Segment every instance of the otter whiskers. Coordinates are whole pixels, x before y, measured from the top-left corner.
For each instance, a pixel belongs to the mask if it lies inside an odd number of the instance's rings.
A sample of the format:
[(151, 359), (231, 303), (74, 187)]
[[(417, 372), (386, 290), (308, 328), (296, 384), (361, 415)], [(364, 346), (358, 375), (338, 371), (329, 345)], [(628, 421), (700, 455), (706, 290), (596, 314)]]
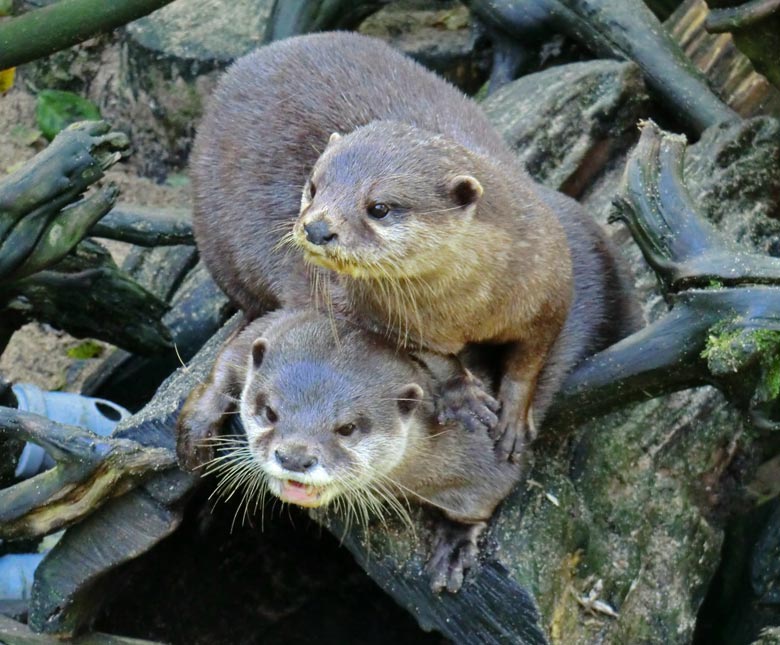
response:
[[(219, 454), (204, 464), (204, 476), (215, 475), (219, 481), (208, 499), (228, 503), (235, 496), (240, 496), (231, 526), (231, 532), (240, 517), (242, 526), (249, 518), (251, 514), (261, 513), (261, 530), (264, 526), (264, 514), (266, 499), (270, 492), (268, 476), (254, 456), (245, 437), (221, 436), (206, 440), (216, 447)], [(372, 517), (378, 520), (382, 526), (386, 526), (388, 516), (396, 516), (405, 528), (416, 535), (406, 496), (402, 502), (393, 492), (393, 486), (397, 490), (404, 489), (396, 482), (368, 465), (371, 475), (370, 482), (350, 471), (339, 474), (340, 490), (323, 508), (337, 514), (344, 522), (343, 540), (353, 525), (359, 526), (368, 535)]]

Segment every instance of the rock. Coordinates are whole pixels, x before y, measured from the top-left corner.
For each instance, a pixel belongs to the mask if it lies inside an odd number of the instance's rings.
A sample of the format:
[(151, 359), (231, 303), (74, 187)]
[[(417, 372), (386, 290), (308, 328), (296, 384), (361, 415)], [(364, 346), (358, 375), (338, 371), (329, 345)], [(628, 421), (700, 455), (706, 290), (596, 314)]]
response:
[(766, 116), (711, 128), (704, 132), (699, 142), (691, 147), (686, 163), (686, 175), (694, 189), (694, 198), (713, 222), (730, 238), (769, 255), (780, 257), (780, 121)]
[(530, 174), (538, 181), (572, 195), (578, 195), (616, 152), (625, 148), (636, 135), (636, 122), (648, 110), (648, 99), (639, 69), (635, 64), (606, 60), (567, 64), (526, 76), (504, 86), (483, 102), (482, 106), (499, 131), (514, 149)]
[(357, 30), (361, 33), (380, 38), (445, 78), (468, 94), (474, 94), (485, 81), (489, 73), (490, 59), (488, 48), (479, 31), (475, 29), (468, 9), (457, 2), (447, 1), (434, 3), (429, 0), (393, 2), (366, 19)]

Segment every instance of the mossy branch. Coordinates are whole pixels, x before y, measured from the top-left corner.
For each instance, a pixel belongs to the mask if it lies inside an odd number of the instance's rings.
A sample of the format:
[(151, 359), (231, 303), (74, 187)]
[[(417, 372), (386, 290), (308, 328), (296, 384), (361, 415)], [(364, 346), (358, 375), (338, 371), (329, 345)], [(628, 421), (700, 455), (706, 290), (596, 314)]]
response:
[(780, 260), (744, 251), (725, 239), (697, 210), (685, 186), (683, 176), (684, 138), (661, 131), (654, 123), (644, 123), (640, 141), (627, 163), (616, 218), (625, 221), (650, 266), (655, 270), (672, 310), (665, 317), (586, 361), (567, 380), (554, 412), (568, 419), (592, 417), (616, 405), (648, 398), (698, 385), (711, 384), (722, 390), (760, 428), (780, 428), (780, 333)]
[(84, 41), (100, 33), (107, 32), (143, 16), (171, 2), (170, 0), (60, 0), (54, 4), (26, 13), (18, 17), (0, 23), (0, 70), (11, 68), (35, 60)]

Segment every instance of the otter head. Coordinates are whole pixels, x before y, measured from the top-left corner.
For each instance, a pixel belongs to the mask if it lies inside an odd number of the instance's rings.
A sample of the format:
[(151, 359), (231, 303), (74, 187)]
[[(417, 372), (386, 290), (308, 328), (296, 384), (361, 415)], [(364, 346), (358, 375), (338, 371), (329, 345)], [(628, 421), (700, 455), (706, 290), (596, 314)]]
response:
[(392, 365), (394, 353), (387, 351), (378, 357), (373, 346), (354, 338), (349, 341), (349, 346), (335, 346), (331, 340), (328, 351), (320, 351), (323, 338), (332, 339), (332, 331), (326, 324), (307, 330), (305, 325), (294, 330), (295, 344), (288, 343), (289, 338), (270, 340), (264, 337), (256, 340), (252, 349), (247, 380), (241, 397), (240, 412), (255, 469), (271, 493), (285, 501), (308, 507), (324, 506), (340, 498), (359, 503), (373, 495), (372, 490), (387, 490), (389, 473), (404, 459), (414, 424), (420, 424), (418, 408), (424, 393), (419, 385), (403, 380), (411, 375), (410, 368), (394, 369), (381, 366)]
[(471, 232), (468, 226), (474, 217), (483, 193), (482, 185), (474, 175), (475, 156), (465, 148), (443, 137), (406, 124), (377, 120), (344, 136), (334, 134), (314, 167), (304, 188), (300, 214), (293, 230), (293, 238), (303, 250), (306, 259), (319, 265), (358, 278), (399, 278), (420, 276), (451, 264), (451, 253), (457, 256)]

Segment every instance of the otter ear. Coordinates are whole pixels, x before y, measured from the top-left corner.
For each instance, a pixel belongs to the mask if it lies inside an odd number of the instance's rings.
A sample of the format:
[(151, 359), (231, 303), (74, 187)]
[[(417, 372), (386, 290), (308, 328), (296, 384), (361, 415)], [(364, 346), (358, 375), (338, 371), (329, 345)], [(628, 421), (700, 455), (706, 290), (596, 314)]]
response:
[(339, 141), (342, 137), (342, 135), (337, 132), (333, 132), (330, 136), (328, 141), (328, 145), (331, 145)]
[(398, 394), (397, 399), (398, 406), (401, 413), (402, 417), (406, 418), (410, 416), (420, 403), (424, 394), (423, 388), (414, 383), (403, 386)]
[(254, 340), (252, 347), (252, 362), (255, 369), (260, 368), (268, 346), (268, 340), (262, 337)]
[(476, 178), (470, 175), (458, 175), (449, 181), (449, 192), (454, 201), (461, 207), (469, 206), (477, 202), (484, 192), (481, 184)]

